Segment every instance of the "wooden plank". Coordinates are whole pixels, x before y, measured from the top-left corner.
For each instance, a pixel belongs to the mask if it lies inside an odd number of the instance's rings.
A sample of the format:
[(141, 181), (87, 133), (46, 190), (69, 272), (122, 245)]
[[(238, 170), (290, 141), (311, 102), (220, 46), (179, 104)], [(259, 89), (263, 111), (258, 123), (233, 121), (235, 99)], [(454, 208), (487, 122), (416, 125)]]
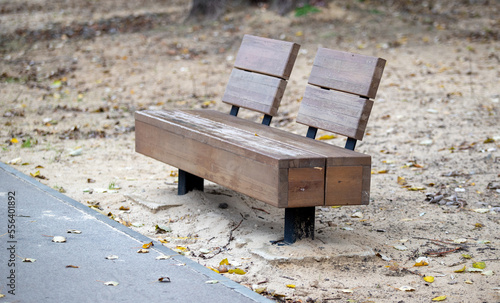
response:
[(367, 99), (350, 94), (333, 90), (328, 90), (313, 86), (307, 86), (303, 99), (300, 106), (296, 121), (299, 123), (336, 133), (359, 140), (363, 139), (368, 119), (370, 115), (373, 104), (372, 100)]
[(136, 151), (140, 153), (194, 174), (198, 176), (275, 206), (287, 203), (279, 200), (284, 198), (280, 191), (287, 179), (280, 179), (283, 175), (277, 165), (271, 165), (248, 158), (185, 136), (170, 132), (149, 124), (136, 120)]
[(336, 166), (334, 167), (327, 167), (326, 178), (325, 205), (329, 206), (340, 205), (356, 205), (365, 204), (366, 194), (362, 192), (366, 189), (366, 184), (364, 184), (363, 176), (364, 166)]
[(236, 106), (245, 108), (273, 116), (277, 115), (278, 109), (286, 87), (287, 83), (285, 80), (265, 75), (250, 72), (236, 69), (232, 70), (222, 101)]
[(318, 86), (346, 92), (370, 98), (375, 98), (386, 62), (386, 60), (380, 58), (338, 51), (324, 48), (320, 48), (317, 53), (309, 79), (310, 84)]
[(321, 157), (326, 157), (330, 166), (346, 166), (371, 165), (371, 157), (368, 155), (316, 140), (310, 138), (272, 127), (261, 125), (257, 123), (215, 111), (205, 110), (185, 110), (194, 115), (208, 119), (254, 133), (261, 137), (270, 139), (317, 155)]
[[(227, 119), (234, 118), (238, 121), (244, 121), (248, 122), (252, 125), (258, 127), (263, 125), (214, 111), (207, 110), (193, 111), (171, 110), (169, 111), (143, 111), (134, 113), (136, 121), (144, 122), (173, 133), (214, 146), (253, 160), (271, 165), (275, 165), (282, 168), (297, 167), (311, 167), (324, 165), (324, 157), (316, 153), (310, 152), (285, 143), (262, 136), (252, 128), (246, 129), (241, 128), (237, 125), (230, 125), (209, 117), (223, 117)], [(262, 127), (269, 128), (267, 125)]]
[(300, 46), (295, 43), (284, 41), (271, 39), (249, 35), (245, 35), (237, 55), (234, 66), (237, 68), (281, 78), (288, 80), (297, 56)]
[(301, 207), (320, 206), (324, 205), (325, 193), (325, 171), (323, 167), (316, 167), (314, 168), (290, 168), (288, 172), (288, 203), (287, 207)]

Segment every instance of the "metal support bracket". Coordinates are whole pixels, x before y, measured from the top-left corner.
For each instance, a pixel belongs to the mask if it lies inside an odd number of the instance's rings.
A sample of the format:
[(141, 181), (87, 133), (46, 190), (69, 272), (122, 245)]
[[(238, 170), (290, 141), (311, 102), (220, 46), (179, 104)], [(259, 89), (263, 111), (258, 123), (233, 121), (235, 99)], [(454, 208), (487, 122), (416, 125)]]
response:
[(204, 189), (204, 179), (195, 175), (189, 173), (185, 171), (179, 169), (178, 184), (178, 195), (184, 195), (191, 191), (196, 190), (203, 191)]
[(287, 244), (292, 244), (301, 239), (308, 238), (314, 239), (315, 213), (315, 207), (301, 207), (299, 208), (286, 208), (285, 213), (284, 242)]

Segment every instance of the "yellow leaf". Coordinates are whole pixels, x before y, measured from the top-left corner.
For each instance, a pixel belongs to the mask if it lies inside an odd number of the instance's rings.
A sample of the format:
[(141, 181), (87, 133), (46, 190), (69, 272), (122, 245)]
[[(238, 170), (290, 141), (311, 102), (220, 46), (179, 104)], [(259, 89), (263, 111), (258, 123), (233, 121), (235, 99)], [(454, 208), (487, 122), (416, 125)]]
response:
[(298, 31), (294, 34), (298, 37), (303, 36), (303, 32), (302, 31)]
[(485, 262), (474, 262), (473, 265), (474, 268), (483, 269), (487, 266), (486, 265)]
[(228, 273), (232, 274), (236, 274), (243, 275), (247, 273), (243, 270), (239, 268), (234, 268), (236, 269), (232, 269), (228, 270)]
[(404, 177), (402, 177), (398, 176), (397, 179), (397, 183), (400, 185), (406, 185), (407, 183)]
[(219, 264), (220, 265), (227, 265), (231, 264), (229, 263), (227, 258), (223, 259)]
[(465, 282), (464, 280), (464, 283), (468, 284), (472, 284), (474, 283), (470, 280), (466, 280)]
[(425, 276), (427, 277), (423, 277), (423, 280), (429, 283), (435, 282), (433, 281), (435, 280), (433, 276)]
[(462, 257), (465, 259), (470, 259), (473, 257), (471, 255), (467, 254), (462, 254)]
[(465, 272), (466, 268), (465, 264), (463, 267), (463, 268), (453, 271), (456, 273), (461, 273)]
[(119, 210), (123, 210), (126, 211), (130, 210), (130, 207), (126, 206), (120, 206)]
[(176, 246), (176, 249), (182, 251), (184, 251), (182, 252), (189, 250), (185, 247), (181, 246)]
[(32, 173), (29, 174), (33, 177), (36, 177), (40, 175), (40, 171), (36, 171), (34, 174)]
[(14, 144), (19, 142), (17, 138), (13, 138), (9, 141), (12, 143), (14, 143)]
[(153, 247), (153, 242), (152, 241), (149, 243), (144, 244), (143, 243), (142, 248), (147, 249), (149, 249), (152, 245)]
[(336, 138), (336, 136), (331, 134), (326, 134), (328, 135), (323, 135), (318, 138), (318, 140), (328, 140)]
[(165, 239), (158, 238), (158, 241), (164, 244), (169, 243), (169, 241)]
[(171, 171), (170, 174), (171, 177), (177, 177), (178, 175), (179, 174), (175, 171)]
[(443, 296), (439, 296), (432, 299), (432, 301), (443, 301), (448, 297), (444, 295)]
[(217, 273), (220, 273), (218, 270), (212, 267), (207, 267)]
[(428, 262), (424, 261), (426, 260), (421, 260), (421, 261), (414, 264), (414, 267), (427, 266), (429, 265)]
[(286, 287), (291, 288), (295, 288), (297, 287), (293, 284), (287, 284)]

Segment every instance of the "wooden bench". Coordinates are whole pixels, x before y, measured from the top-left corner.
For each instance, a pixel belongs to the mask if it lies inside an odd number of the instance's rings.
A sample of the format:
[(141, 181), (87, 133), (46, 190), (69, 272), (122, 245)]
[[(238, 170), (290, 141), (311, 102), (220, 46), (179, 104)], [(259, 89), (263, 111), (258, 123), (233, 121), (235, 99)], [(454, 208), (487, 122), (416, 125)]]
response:
[[(295, 59), (299, 46), (289, 42), (266, 39), (246, 35), (243, 40), (222, 101), (232, 105), (230, 115), (211, 110), (173, 110), (136, 112), (136, 151), (179, 168), (179, 183), (178, 193), (182, 195), (194, 189), (203, 190), (203, 180), (206, 179), (280, 208), (285, 208), (285, 242), (290, 243), (305, 237), (314, 238), (314, 206), (369, 204), (371, 157), (353, 151), (356, 140), (362, 139), (373, 101), (367, 99), (375, 96), (385, 63), (382, 59), (323, 49), (318, 51), (304, 97), (296, 120), (309, 126), (307, 138), (268, 126), (272, 117), (276, 113)], [(346, 149), (310, 139), (315, 137), (318, 128), (349, 136)], [(249, 108), (264, 114), (262, 125), (237, 117), (239, 107)]]

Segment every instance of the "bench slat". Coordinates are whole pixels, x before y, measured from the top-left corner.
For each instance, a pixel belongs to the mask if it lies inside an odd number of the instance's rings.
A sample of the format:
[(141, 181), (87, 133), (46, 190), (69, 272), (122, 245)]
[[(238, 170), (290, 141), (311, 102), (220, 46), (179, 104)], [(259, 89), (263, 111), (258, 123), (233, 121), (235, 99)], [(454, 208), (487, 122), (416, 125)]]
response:
[(273, 116), (277, 115), (278, 108), (285, 90), (287, 82), (285, 80), (265, 75), (234, 69), (232, 70), (222, 101), (226, 103), (245, 108), (250, 109)]
[(259, 37), (249, 35), (245, 35), (237, 55), (234, 66), (237, 68), (264, 74), (288, 80), (290, 76), (296, 58), (300, 47), (298, 44), (290, 42)]
[(380, 58), (350, 53), (323, 48), (319, 48), (317, 53), (309, 79), (310, 84), (326, 88), (342, 91), (369, 98), (375, 98), (383, 72), (386, 60)]
[(307, 86), (296, 120), (299, 123), (329, 131), (359, 140), (362, 140), (374, 101), (353, 95), (333, 90), (328, 90), (313, 86)]
[[(370, 182), (371, 172), (371, 156), (357, 152), (308, 138), (282, 130), (262, 125), (243, 119), (215, 111), (207, 110), (192, 110), (185, 111), (204, 118), (256, 134), (260, 137), (269, 139), (307, 151), (314, 153), (326, 158), (325, 201), (325, 205), (364, 205), (369, 203)], [(340, 199), (339, 196), (334, 194), (337, 190), (340, 194), (340, 197), (346, 197), (341, 193), (347, 193), (353, 190), (354, 186), (356, 190), (360, 187), (353, 182), (353, 169), (337, 170), (328, 177), (328, 173), (330, 169), (340, 167), (359, 167), (354, 171), (358, 174), (355, 179), (360, 180), (361, 184), (361, 190), (359, 195), (351, 195), (349, 199), (344, 198)], [(292, 194), (301, 202), (301, 207), (314, 206), (306, 200), (307, 195), (297, 190), (301, 186), (295, 185), (288, 188), (291, 207), (299, 207), (299, 204), (294, 204)], [(295, 163), (288, 162), (289, 167), (306, 167), (299, 162)], [(315, 178), (308, 178), (312, 184), (302, 186), (313, 186)], [(293, 178), (288, 181), (293, 183)], [(317, 206), (324, 204), (314, 204)], [(306, 169), (301, 172), (305, 173)]]
[(256, 133), (260, 137), (266, 138), (280, 142), (287, 145), (292, 146), (305, 151), (327, 157), (331, 166), (346, 166), (371, 165), (371, 156), (350, 150), (323, 142), (318, 140), (313, 140), (300, 135), (272, 127), (261, 125), (254, 122), (236, 117), (228, 116), (227, 114), (209, 110), (186, 110), (185, 112), (193, 113), (197, 116), (217, 122), (245, 130), (252, 133)]
[[(201, 177), (278, 207), (289, 207), (289, 201), (293, 201), (294, 205), (324, 205), (324, 177), (310, 179), (312, 169), (324, 176), (325, 158), (314, 153), (260, 136), (255, 136), (255, 132), (250, 132), (205, 119), (196, 115), (196, 112), (178, 111), (147, 111), (136, 113), (136, 151)], [(288, 186), (292, 181), (292, 188)], [(293, 171), (290, 176), (289, 169)], [(302, 176), (302, 180), (296, 176)]]

